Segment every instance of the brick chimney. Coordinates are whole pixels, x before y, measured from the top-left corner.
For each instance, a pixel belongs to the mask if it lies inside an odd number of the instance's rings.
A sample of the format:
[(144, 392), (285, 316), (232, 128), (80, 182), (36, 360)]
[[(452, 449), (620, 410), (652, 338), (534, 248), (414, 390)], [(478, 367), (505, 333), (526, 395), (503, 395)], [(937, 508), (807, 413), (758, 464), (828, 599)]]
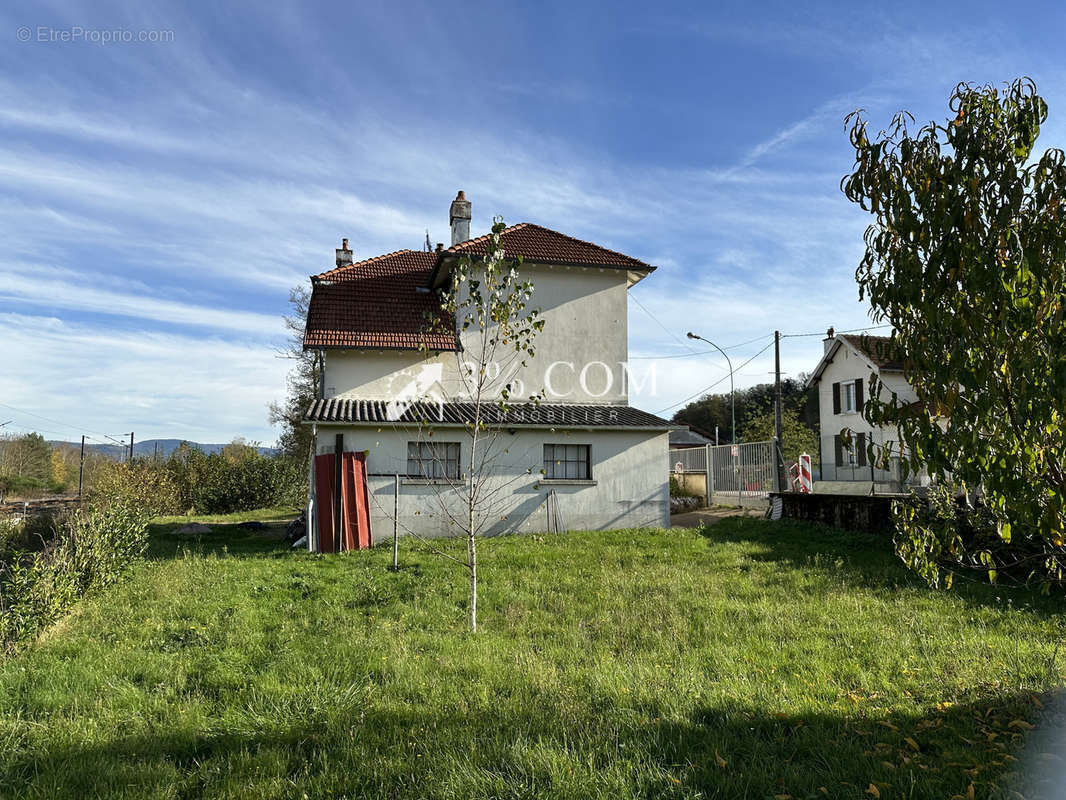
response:
[(450, 207), (451, 244), (452, 246), (470, 239), (471, 204), (465, 197), (464, 191), (460, 190)]
[(336, 250), (336, 266), (339, 267), (353, 264), (353, 251), (349, 247), (349, 240), (345, 237), (342, 241), (342, 247), (337, 249)]
[(823, 341), (824, 347), (824, 352), (827, 353), (832, 346), (834, 342), (835, 335), (835, 331), (833, 327), (830, 327), (826, 333), (826, 337)]

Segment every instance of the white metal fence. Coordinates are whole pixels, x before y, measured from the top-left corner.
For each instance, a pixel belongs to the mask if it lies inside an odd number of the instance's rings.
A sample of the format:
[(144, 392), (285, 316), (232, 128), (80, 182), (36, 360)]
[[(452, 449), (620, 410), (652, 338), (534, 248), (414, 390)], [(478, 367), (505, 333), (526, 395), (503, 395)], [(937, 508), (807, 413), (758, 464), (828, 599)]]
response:
[[(768, 497), (770, 492), (778, 490), (778, 474), (776, 466), (775, 445), (773, 440), (769, 441), (691, 448), (670, 449), (670, 466), (673, 473), (684, 482), (689, 490), (703, 491), (710, 503), (742, 503), (746, 500), (760, 500)], [(694, 487), (689, 478), (681, 476), (701, 476), (702, 487)]]

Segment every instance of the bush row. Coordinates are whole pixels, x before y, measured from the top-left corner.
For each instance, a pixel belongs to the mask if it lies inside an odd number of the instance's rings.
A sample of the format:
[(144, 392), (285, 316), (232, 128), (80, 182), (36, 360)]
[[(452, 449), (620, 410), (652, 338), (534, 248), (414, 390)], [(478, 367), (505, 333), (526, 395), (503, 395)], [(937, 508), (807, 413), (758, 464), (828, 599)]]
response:
[(190, 512), (205, 514), (222, 514), (273, 506), (301, 506), (307, 501), (306, 470), (297, 458), (264, 456), (247, 446), (229, 446), (220, 453), (207, 454), (198, 449), (182, 445), (166, 460), (140, 459), (124, 464), (113, 464), (99, 473), (89, 491), (90, 497), (100, 503), (130, 502), (159, 514), (178, 514)]
[(118, 503), (108, 507), (77, 509), (50, 518), (42, 517), (26, 522), (3, 522), (0, 532), (0, 651), (7, 652), (20, 643), (34, 638), (90, 590), (113, 583), (129, 571), (146, 549), (148, 512), (129, 503)]

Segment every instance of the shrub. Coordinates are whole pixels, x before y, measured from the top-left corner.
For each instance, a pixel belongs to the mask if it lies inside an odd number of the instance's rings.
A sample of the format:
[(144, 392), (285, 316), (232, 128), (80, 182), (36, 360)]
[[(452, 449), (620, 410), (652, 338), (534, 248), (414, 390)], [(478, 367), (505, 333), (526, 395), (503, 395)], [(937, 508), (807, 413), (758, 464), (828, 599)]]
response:
[(230, 513), (277, 505), (301, 506), (306, 500), (306, 477), (297, 460), (290, 457), (269, 457), (261, 455), (252, 448), (232, 448), (220, 453), (206, 454), (200, 450), (184, 446), (175, 451), (165, 466), (178, 489), (179, 501), (183, 508), (206, 514)]
[(51, 538), (36, 552), (24, 549), (8, 550), (0, 563), (0, 648), (9, 650), (19, 643), (33, 638), (70, 608), (77, 599), (93, 589), (111, 584), (128, 572), (147, 547), (147, 513), (143, 508), (127, 503), (116, 503), (110, 506), (80, 509), (59, 516), (53, 521)]
[(107, 462), (99, 465), (94, 472), (93, 481), (87, 492), (88, 498), (97, 506), (122, 505), (141, 509), (153, 515), (180, 513), (187, 508), (181, 505), (180, 491), (172, 475), (159, 464), (147, 459), (136, 459), (127, 463)]

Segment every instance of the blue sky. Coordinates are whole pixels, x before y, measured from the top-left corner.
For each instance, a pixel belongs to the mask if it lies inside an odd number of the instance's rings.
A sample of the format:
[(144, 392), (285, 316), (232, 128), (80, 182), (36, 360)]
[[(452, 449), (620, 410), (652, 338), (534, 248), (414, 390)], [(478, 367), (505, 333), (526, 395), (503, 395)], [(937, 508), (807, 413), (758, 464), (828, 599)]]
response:
[[(869, 325), (853, 279), (867, 219), (841, 196), (838, 182), (851, 163), (842, 117), (864, 107), (876, 128), (902, 107), (921, 120), (946, 117), (948, 93), (958, 81), (997, 82), (1030, 74), (1052, 107), (1041, 146), (1064, 145), (1063, 5), (893, 4), (695, 4), (225, 3), (59, 3), (7, 4), (0, 12), (0, 155), (0, 421), (60, 438), (123, 432), (221, 442), (238, 435), (270, 443), (265, 404), (283, 396), (287, 362), (276, 357), (289, 288), (329, 265), (343, 235), (361, 258), (448, 237), (447, 205), (460, 187), (473, 202), (475, 233), (487, 230), (493, 214), (546, 225), (661, 266), (632, 292), (630, 356), (690, 355), (656, 362), (656, 381), (633, 404), (669, 416), (680, 401), (727, 375), (723, 360), (684, 339), (689, 328), (728, 347), (738, 366), (762, 348), (774, 330), (802, 333)], [(792, 375), (815, 367), (822, 345), (815, 336), (785, 339), (781, 364)], [(770, 379), (772, 349), (737, 371), (740, 386)], [(170, 41), (85, 41), (116, 30)]]

